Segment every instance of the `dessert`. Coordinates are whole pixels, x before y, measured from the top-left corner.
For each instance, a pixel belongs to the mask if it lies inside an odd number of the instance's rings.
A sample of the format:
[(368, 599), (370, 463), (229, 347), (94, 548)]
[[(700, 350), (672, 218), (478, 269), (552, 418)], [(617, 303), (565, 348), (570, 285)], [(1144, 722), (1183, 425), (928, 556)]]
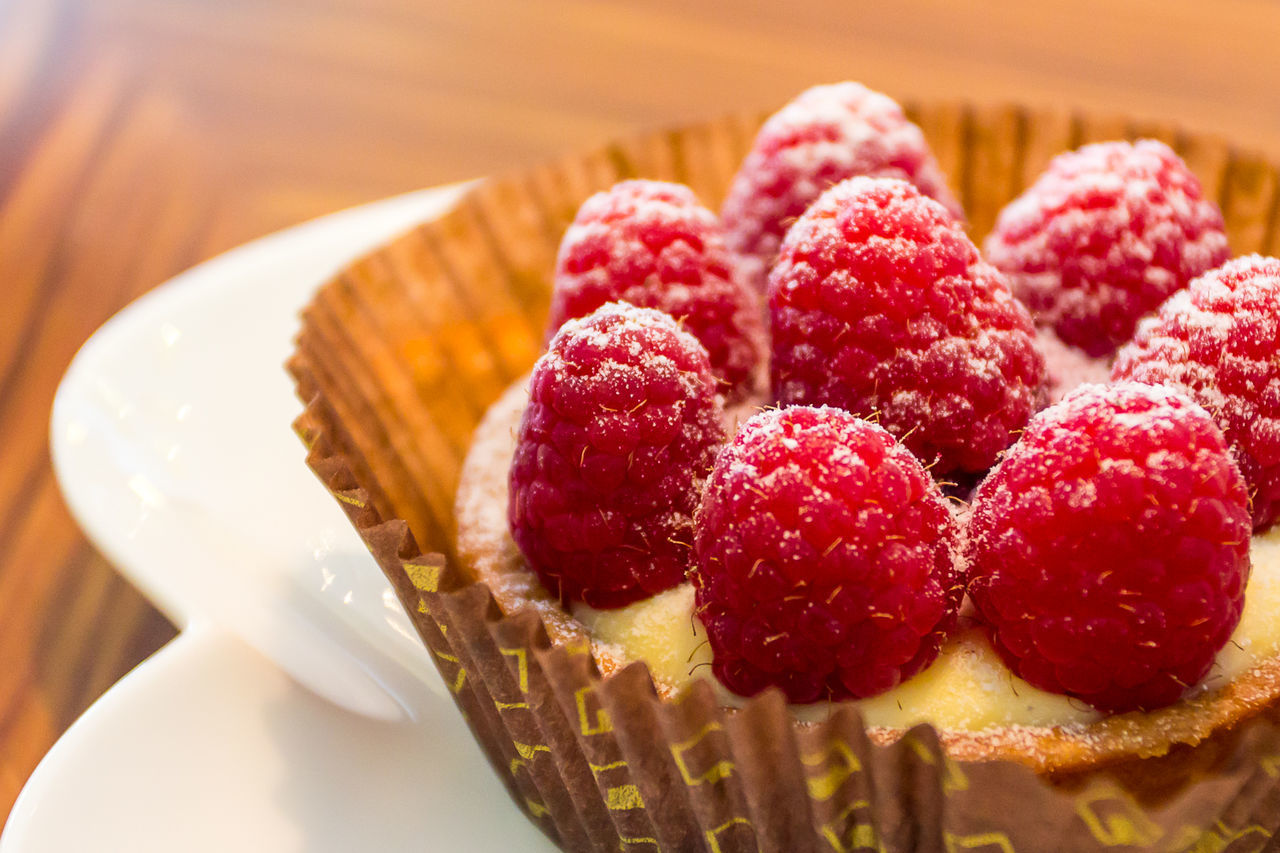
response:
[[(1181, 393), (1150, 385), (1082, 386), (1026, 423), (1041, 394), (1044, 365), (1026, 312), (945, 209), (902, 180), (855, 176), (825, 191), (788, 232), (770, 276), (773, 397), (783, 407), (755, 414), (734, 430), (703, 485), (720, 432), (696, 428), (700, 462), (636, 452), (634, 420), (649, 415), (643, 380), (623, 375), (614, 358), (628, 353), (632, 372), (654, 358), (633, 339), (642, 320), (669, 328), (655, 312), (636, 314), (628, 335), (612, 339), (606, 320), (637, 309), (607, 307), (564, 328), (530, 379), (532, 405), (523, 418), (511, 470), (510, 521), (520, 549), (556, 601), (582, 624), (604, 669), (651, 656), (666, 690), (677, 696), (690, 680), (677, 670), (682, 651), (691, 672), (708, 661), (723, 703), (731, 705), (776, 686), (805, 718), (806, 705), (875, 697), (902, 685), (915, 702), (932, 705), (937, 695), (972, 696), (976, 680), (1009, 684), (956, 731), (942, 727), (943, 743), (1005, 742), (999, 718), (1085, 742), (1112, 715), (1152, 711), (1213, 692), (1206, 678), (1241, 617), (1250, 568), (1248, 498), (1241, 475), (1210, 415)], [(483, 438), (467, 463), (458, 506), (461, 557), (495, 579), (524, 572), (520, 551), (500, 546), (505, 531), (479, 518), (500, 491), (491, 484), (507, 454)], [(611, 406), (574, 384), (575, 441), (563, 434), (552, 451), (547, 389), (586, 325), (594, 340), (573, 370), (607, 378)], [(950, 513), (930, 473), (987, 469), (973, 497), (973, 512)], [(608, 524), (617, 504), (637, 505), (679, 525), (655, 526), (622, 548)], [(897, 737), (922, 711), (895, 693), (898, 714), (869, 711), (883, 738)], [(717, 419), (705, 380), (686, 402), (673, 391), (661, 401), (712, 424)], [(524, 495), (545, 494), (558, 523), (531, 530)], [(1056, 770), (1081, 760), (1023, 755), (1000, 746), (982, 751)], [(943, 687), (914, 686), (911, 679), (932, 664), (946, 642)], [(566, 511), (561, 470), (577, 472), (592, 484)], [(636, 498), (633, 485), (675, 475), (685, 487)], [(969, 574), (975, 629), (955, 630)], [(1034, 697), (1027, 715), (1000, 708), (1021, 690)], [(574, 546), (558, 570), (545, 561), (562, 539)], [(643, 213), (619, 212), (612, 225), (627, 235)], [(601, 451), (613, 452), (610, 478), (592, 472)], [(627, 584), (625, 595), (591, 588), (592, 578)], [(1076, 714), (1044, 693), (1086, 703)], [(695, 596), (674, 590), (687, 571)], [(537, 423), (544, 438), (529, 446), (528, 425)], [(614, 433), (631, 435), (631, 443), (613, 448)], [(587, 442), (591, 427), (608, 434)], [(535, 472), (534, 457), (553, 460)]]
[[(737, 156), (746, 123), (738, 120), (620, 144), (598, 154), (478, 188), (456, 211), (352, 266), (322, 292), (309, 310), (292, 367), (310, 404), (298, 427), (312, 447), (309, 461), (346, 508), (391, 580), (483, 749), (529, 819), (568, 849), (967, 849), (989, 845), (1017, 849), (1070, 849), (1130, 843), (1167, 849), (1241, 847), (1266, 837), (1278, 795), (1266, 757), (1280, 753), (1280, 735), (1262, 713), (1280, 690), (1277, 562), (1272, 534), (1252, 537), (1252, 571), (1239, 624), (1201, 685), (1165, 709), (1105, 715), (1077, 699), (1036, 690), (1011, 673), (964, 610), (934, 663), (889, 691), (855, 701), (814, 704), (795, 715), (776, 690), (737, 700), (714, 687), (704, 629), (689, 621), (697, 591), (685, 584), (615, 610), (560, 604), (525, 567), (506, 529), (506, 462), (527, 394), (524, 379), (540, 341), (558, 237), (583, 198), (633, 175), (694, 181), (700, 196), (714, 203), (729, 180), (717, 165)], [(1236, 252), (1261, 249), (1269, 233), (1268, 204), (1238, 188), (1275, 170), (1242, 154), (1216, 161), (1194, 146), (1216, 196), (1228, 199), (1225, 221)], [(1014, 147), (1043, 136), (1005, 135), (1001, 128), (1057, 128), (1034, 110), (975, 112), (939, 104), (907, 111), (954, 150), (991, 140)], [(462, 563), (457, 554), (482, 531), (450, 508), (467, 434), (488, 408), (472, 452), (487, 463), (467, 469), (462, 490), (501, 533), (486, 561)], [(1009, 158), (963, 157), (965, 187), (1018, 186), (1004, 170), (1022, 168), (1023, 154)], [(661, 661), (643, 648), (652, 622), (668, 623), (683, 618), (688, 641)], [(1026, 769), (1077, 768), (1072, 787), (1046, 786)], [(1154, 806), (1132, 798), (1134, 779), (1143, 791), (1173, 767), (1178, 784), (1161, 787)], [(1072, 119), (1060, 148), (1096, 137), (1088, 120)], [(1140, 768), (1131, 776), (1112, 775), (1101, 766), (1118, 759)], [(976, 205), (973, 221), (992, 221), (995, 209)], [(633, 660), (652, 660), (657, 679)], [(922, 719), (934, 720), (937, 728), (911, 728)]]
[[(942, 645), (938, 658), (913, 677), (884, 692), (840, 704), (859, 710), (874, 741), (892, 743), (918, 723), (932, 723), (950, 755), (968, 760), (1010, 759), (1045, 771), (1063, 772), (1136, 756), (1161, 756), (1178, 742), (1197, 743), (1240, 718), (1257, 713), (1280, 697), (1280, 621), (1272, 617), (1280, 608), (1280, 531), (1247, 537), (1247, 522), (1231, 551), (1237, 570), (1240, 542), (1247, 542), (1251, 569), (1238, 624), (1226, 642), (1220, 639), (1208, 671), (1177, 703), (1151, 711), (1107, 713), (1076, 697), (1039, 688), (1018, 675), (992, 646), (976, 613), (965, 609)], [(673, 700), (704, 680), (716, 689), (716, 700), (727, 707), (741, 707), (747, 699), (726, 689), (713, 675), (713, 658), (706, 628), (696, 614), (695, 589), (690, 582), (619, 609), (596, 609), (576, 602), (564, 608), (538, 584), (531, 590), (524, 560), (508, 533), (504, 498), (515, 433), (527, 395), (519, 382), (490, 411), (479, 428), (459, 492), (460, 554), (487, 581), (504, 610), (537, 601), (554, 643), (588, 644), (603, 674), (618, 673), (635, 660), (648, 661), (658, 693)], [(827, 719), (835, 706), (824, 700), (788, 706), (788, 713), (797, 720), (816, 722)], [(1155, 482), (1176, 493), (1177, 482), (1161, 471)], [(755, 503), (764, 498), (744, 487), (735, 492)], [(1099, 521), (1065, 511), (1085, 528)], [(1236, 494), (1236, 523), (1244, 511), (1243, 494)], [(1076, 450), (1092, 458), (1095, 451), (1077, 444)], [(1061, 420), (1060, 408), (1040, 413)], [(1031, 454), (1017, 445), (1010, 453)], [(1137, 566), (1137, 572), (1154, 563), (1153, 559)], [(1196, 408), (1180, 397), (1178, 405)], [(947, 501), (963, 513), (959, 501)]]

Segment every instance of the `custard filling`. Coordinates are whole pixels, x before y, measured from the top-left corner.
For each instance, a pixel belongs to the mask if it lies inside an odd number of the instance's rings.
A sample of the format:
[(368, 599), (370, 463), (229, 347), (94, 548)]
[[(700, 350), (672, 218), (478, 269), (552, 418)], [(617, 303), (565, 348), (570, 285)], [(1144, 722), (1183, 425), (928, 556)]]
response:
[[(942, 730), (977, 732), (1004, 726), (1046, 727), (1087, 725), (1103, 715), (1078, 699), (1037, 689), (1012, 673), (999, 658), (978, 628), (966, 628), (950, 638), (933, 664), (907, 681), (875, 697), (855, 701), (868, 726), (901, 729), (927, 722)], [(571, 614), (585, 625), (596, 643), (605, 645), (618, 658), (646, 661), (654, 677), (679, 690), (699, 677), (712, 679), (727, 705), (744, 702), (715, 681), (711, 671), (712, 652), (694, 612), (694, 590), (688, 583), (624, 608), (604, 612), (576, 603)], [(1241, 619), (1229, 642), (1219, 652), (1207, 676), (1188, 695), (1210, 690), (1250, 671), (1280, 650), (1280, 527), (1252, 539), (1250, 551), (1252, 568)], [(791, 707), (800, 719), (821, 719), (831, 711), (827, 702)]]

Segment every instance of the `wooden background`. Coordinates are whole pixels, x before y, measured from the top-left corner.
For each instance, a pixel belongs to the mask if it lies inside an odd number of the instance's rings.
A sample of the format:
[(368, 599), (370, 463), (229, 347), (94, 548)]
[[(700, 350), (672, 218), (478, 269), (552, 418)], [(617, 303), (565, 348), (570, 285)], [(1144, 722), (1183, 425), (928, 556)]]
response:
[(1117, 111), (1219, 133), (1280, 158), (1280, 4), (1270, 0), (1081, 0), (1071, 2), (900, 0), (891, 3), (565, 0), (538, 4), (519, 0), (0, 0), (0, 821), (44, 752), (86, 706), (175, 632), (78, 533), (59, 496), (47, 456), (47, 417), (57, 381), (80, 344), (115, 311), (180, 270), (248, 239), (333, 210), (407, 190), (522, 166), (640, 128), (683, 122), (741, 109), (771, 108), (810, 84), (855, 78), (897, 96), (1010, 100)]

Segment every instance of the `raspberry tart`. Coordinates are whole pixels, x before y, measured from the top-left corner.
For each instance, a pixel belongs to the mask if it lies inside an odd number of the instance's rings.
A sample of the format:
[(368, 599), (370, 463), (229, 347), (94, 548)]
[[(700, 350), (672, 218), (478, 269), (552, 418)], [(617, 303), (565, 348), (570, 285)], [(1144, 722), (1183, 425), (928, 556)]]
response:
[[(1257, 484), (1235, 448), (1241, 440), (1194, 382), (1074, 389), (1013, 299), (1019, 288), (966, 244), (945, 201), (926, 211), (935, 228), (915, 262), (889, 251), (867, 263), (883, 272), (882, 299), (929, 261), (963, 292), (997, 308), (971, 328), (970, 301), (904, 316), (949, 348), (987, 353), (945, 389), (1010, 386), (1011, 402), (986, 404), (958, 421), (971, 437), (942, 452), (943, 429), (917, 454), (911, 429), (887, 418), (888, 407), (805, 397), (779, 409), (762, 384), (735, 393), (690, 319), (631, 320), (664, 305), (591, 307), (574, 319), (538, 369), (562, 238), (585, 199), (634, 176), (687, 184), (710, 205), (724, 197), (757, 129), (753, 120), (736, 119), (634, 141), (474, 190), (457, 209), (346, 269), (308, 308), (292, 368), (308, 406), (298, 424), (313, 467), (342, 503), (394, 586), (479, 743), (529, 820), (567, 849), (1086, 849), (1119, 845), (1260, 849), (1280, 798), (1268, 756), (1280, 755), (1280, 733), (1267, 716), (1280, 691), (1280, 543), (1249, 514)], [(1063, 126), (1032, 110), (975, 111), (942, 103), (903, 111), (971, 172), (952, 176), (957, 187), (1019, 187), (1015, 170), (1098, 136), (1090, 119), (1073, 119), (1050, 151), (1039, 148)], [(1280, 176), (1268, 163), (1186, 136), (1177, 147), (1226, 206), (1221, 227), (1237, 253), (1263, 250), (1273, 225), (1247, 190)], [(1165, 360), (1185, 334), (1161, 311), (1132, 362)], [(536, 528), (564, 533), (553, 556), (526, 555), (512, 531)], [(1054, 584), (1112, 589), (1119, 605), (1077, 608)], [(967, 193), (972, 221), (989, 222), (1010, 198)], [(812, 326), (833, 325), (845, 291), (823, 290)], [(1015, 559), (1038, 551), (1055, 574), (1040, 585)], [(917, 184), (875, 203), (921, 205), (930, 194)], [(1127, 575), (1089, 562), (1121, 543)], [(671, 365), (650, 376), (649, 348), (665, 347)], [(662, 557), (640, 568), (626, 554), (639, 547)], [(602, 579), (583, 550), (609, 555)], [(955, 463), (967, 446), (983, 446), (980, 460)], [(1199, 371), (1229, 376), (1239, 359)], [(593, 332), (612, 324), (622, 337), (598, 339)], [(995, 346), (986, 317), (1005, 323)], [(749, 321), (724, 339), (750, 339)]]

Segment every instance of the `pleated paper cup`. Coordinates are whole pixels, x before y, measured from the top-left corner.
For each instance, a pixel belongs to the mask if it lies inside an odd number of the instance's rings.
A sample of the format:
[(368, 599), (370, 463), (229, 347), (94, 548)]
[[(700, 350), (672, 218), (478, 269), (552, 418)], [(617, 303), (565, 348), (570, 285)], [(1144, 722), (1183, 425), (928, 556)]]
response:
[[(930, 727), (918, 726), (887, 745), (867, 730), (853, 706), (837, 706), (822, 723), (796, 722), (775, 690), (730, 711), (704, 679), (670, 699), (660, 698), (643, 663), (601, 677), (588, 643), (566, 618), (545, 626), (538, 609), (498, 601), (457, 557), (454, 503), (464, 456), (483, 413), (540, 355), (558, 241), (584, 199), (624, 178), (643, 177), (686, 183), (715, 210), (765, 116), (730, 118), (626, 140), (475, 186), (449, 213), (422, 225), (351, 265), (323, 287), (307, 309), (290, 367), (307, 408), (294, 426), (309, 448), (307, 462), (340, 502), (396, 590), (474, 735), (513, 799), (536, 826), (567, 850), (828, 851), (1141, 849), (1167, 851), (1261, 850), (1280, 819), (1280, 727), (1267, 710), (1196, 747), (1179, 745), (1166, 758), (1128, 761), (1046, 778), (1012, 757), (957, 761)], [(1275, 252), (1279, 170), (1263, 158), (1172, 126), (1019, 107), (932, 103), (905, 106), (909, 117), (921, 126), (965, 208), (971, 233), (979, 241), (1004, 205), (1033, 180), (1056, 154), (1094, 140), (1159, 138), (1180, 154), (1222, 208), (1233, 254)]]

